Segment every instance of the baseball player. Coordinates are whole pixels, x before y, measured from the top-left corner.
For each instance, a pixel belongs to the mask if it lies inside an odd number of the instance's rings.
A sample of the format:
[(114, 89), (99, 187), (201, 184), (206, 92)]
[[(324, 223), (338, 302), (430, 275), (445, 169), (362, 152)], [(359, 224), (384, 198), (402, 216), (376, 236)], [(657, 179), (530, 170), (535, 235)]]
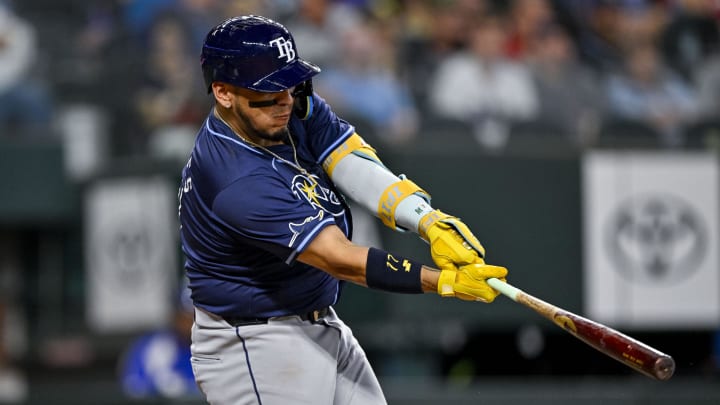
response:
[[(339, 300), (345, 281), (398, 294), (435, 292), (443, 296), (491, 303), (498, 293), (485, 283), (491, 277), (505, 280), (506, 268), (484, 264), (484, 248), (461, 220), (431, 207), (428, 194), (404, 176), (397, 176), (383, 165), (373, 149), (313, 91), (311, 80), (321, 69), (300, 58), (293, 37), (284, 26), (261, 16), (242, 16), (226, 20), (209, 31), (202, 49), (201, 66), (208, 90), (216, 103), (199, 131), (193, 151), (183, 173), (179, 195), (182, 244), (196, 317), (192, 330), (191, 362), (197, 384), (210, 404), (382, 404), (386, 402), (377, 379), (361, 347), (332, 307)], [(429, 243), (436, 268), (425, 266), (411, 258), (351, 243), (352, 223), (346, 197), (373, 212), (391, 229), (415, 232)]]

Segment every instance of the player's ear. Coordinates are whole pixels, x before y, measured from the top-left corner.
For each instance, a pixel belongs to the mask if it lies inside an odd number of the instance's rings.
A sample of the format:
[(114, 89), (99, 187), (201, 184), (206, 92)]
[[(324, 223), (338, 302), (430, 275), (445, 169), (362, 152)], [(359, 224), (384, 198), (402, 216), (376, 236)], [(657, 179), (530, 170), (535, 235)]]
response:
[(225, 108), (230, 108), (232, 104), (233, 93), (230, 85), (226, 83), (220, 82), (213, 82), (211, 86), (211, 90), (217, 103), (218, 104)]

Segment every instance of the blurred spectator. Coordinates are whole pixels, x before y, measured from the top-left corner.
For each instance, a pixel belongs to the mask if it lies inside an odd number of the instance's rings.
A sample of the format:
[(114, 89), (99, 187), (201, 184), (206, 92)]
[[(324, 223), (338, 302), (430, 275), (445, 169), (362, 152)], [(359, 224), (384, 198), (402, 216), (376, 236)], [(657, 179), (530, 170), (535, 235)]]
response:
[(587, 145), (593, 142), (597, 135), (606, 103), (603, 88), (597, 75), (579, 62), (577, 52), (571, 39), (563, 27), (556, 24), (548, 24), (537, 32), (535, 37), (529, 44), (528, 62), (533, 74), (533, 78), (538, 92), (539, 104), (538, 120), (551, 129), (560, 132), (578, 145)]
[(155, 20), (148, 33), (146, 59), (142, 84), (136, 90), (134, 99), (141, 125), (141, 133), (148, 138), (149, 153), (169, 157), (174, 156), (185, 159), (192, 145), (198, 123), (202, 121), (210, 105), (209, 100), (203, 96), (206, 92), (196, 73), (197, 59), (197, 50), (190, 48), (187, 27), (176, 14), (164, 14)]
[(177, 5), (178, 0), (126, 0), (119, 3), (122, 5), (122, 15), (124, 24), (130, 32), (136, 35), (140, 35), (148, 30), (157, 16), (161, 14), (170, 8)]
[(225, 0), (220, 2), (220, 6), (219, 10), (221, 14), (219, 21), (224, 19), (242, 15), (255, 15), (274, 16), (278, 19), (280, 18), (276, 17), (286, 11), (276, 5), (277, 1), (263, 0)]
[(470, 31), (470, 44), (468, 50), (454, 55), (442, 61), (431, 83), (430, 100), (434, 113), (442, 117), (461, 120), (475, 125), (477, 140), (484, 146), (491, 149), (502, 148), (507, 140), (509, 125), (513, 122), (535, 118), (538, 111), (538, 99), (529, 71), (525, 66), (505, 59), (503, 47), (507, 38), (507, 28), (503, 19), (496, 15), (489, 15), (477, 21), (477, 25)]
[[(168, 156), (186, 155), (190, 136), (185, 124), (196, 124), (206, 114), (209, 103), (198, 89), (201, 84), (195, 72), (202, 42), (209, 28), (220, 20), (225, 7), (233, 3), (214, 0), (172, 0), (128, 1), (104, 0), (88, 6), (86, 21), (77, 40), (78, 66), (85, 91), (83, 99), (101, 106), (109, 114), (112, 134), (111, 146), (112, 156), (130, 156), (150, 153)], [(106, 92), (96, 92), (101, 86)]]
[(563, 20), (569, 27), (578, 46), (581, 61), (596, 70), (603, 72), (618, 68), (621, 63), (621, 54), (620, 45), (622, 41), (620, 26), (622, 22), (622, 9), (619, 1), (605, 0), (556, 0), (556, 4), (562, 14), (571, 16)]
[(662, 49), (665, 59), (673, 68), (687, 79), (691, 79), (694, 68), (710, 55), (720, 49), (720, 32), (714, 14), (714, 6), (710, 0), (679, 0), (674, 2), (677, 8), (669, 24), (664, 31), (662, 37)]
[(222, 19), (222, 7), (227, 3), (233, 3), (228, 1), (212, 0), (127, 0), (121, 2), (123, 10), (123, 18), (125, 27), (134, 35), (140, 37), (145, 37), (155, 24), (157, 19), (162, 19), (164, 14), (173, 13), (179, 16), (186, 25), (187, 35), (191, 47), (199, 52), (208, 29)]
[(662, 62), (659, 50), (653, 43), (648, 41), (630, 45), (625, 55), (624, 70), (610, 76), (607, 83), (607, 87), (611, 113), (617, 118), (640, 121), (656, 129), (660, 134), (662, 144), (673, 147), (678, 146), (682, 141), (682, 126), (696, 117), (698, 105), (694, 89), (679, 77), (672, 74)]
[(509, 23), (510, 29), (506, 46), (506, 52), (509, 57), (516, 60), (524, 58), (533, 39), (538, 33), (540, 29), (550, 23), (553, 18), (553, 11), (548, 0), (512, 0), (510, 6)]
[(329, 0), (299, 0), (299, 7), (296, 13), (284, 24), (292, 34), (302, 58), (312, 61), (323, 69), (330, 68), (333, 64), (341, 62), (338, 56), (342, 53), (341, 42), (347, 32), (360, 22), (361, 17), (357, 9), (349, 5)]
[(694, 75), (694, 81), (698, 90), (700, 116), (704, 119), (713, 119), (720, 122), (720, 53), (719, 53), (700, 62), (696, 67)]
[(224, 13), (224, 7), (230, 2), (227, 0), (178, 0), (179, 4), (177, 8), (169, 10), (179, 15), (186, 26), (186, 39), (194, 57), (199, 54), (203, 43), (209, 29), (225, 18)]
[(0, 2), (0, 136), (12, 136), (19, 132), (24, 135), (46, 135), (52, 118), (53, 102), (48, 90), (42, 81), (33, 76), (38, 59), (35, 29), (21, 17), (17, 15), (4, 3)]
[(420, 111), (427, 113), (431, 108), (429, 104), (429, 85), (440, 63), (454, 53), (464, 49), (467, 44), (468, 23), (484, 11), (484, 2), (478, 2), (477, 9), (465, 15), (466, 10), (458, 6), (456, 2), (436, 1), (406, 1), (404, 7), (404, 28), (402, 36), (398, 40), (398, 68), (401, 76), (409, 85), (414, 99)]
[[(398, 79), (394, 65), (393, 45), (386, 36), (382, 34), (379, 28), (371, 23), (366, 23), (354, 27), (343, 35), (338, 59), (339, 63), (324, 70), (315, 82), (316, 88), (334, 107), (339, 115), (352, 123), (354, 119), (367, 121), (377, 139), (382, 142), (391, 143), (401, 143), (410, 139), (416, 134), (418, 127), (418, 115), (407, 87)], [(371, 136), (364, 134), (358, 129), (361, 135)]]
[[(120, 35), (121, 25), (119, 14), (119, 6), (112, 0), (104, 0), (95, 2), (87, 7), (84, 11), (85, 20), (84, 25), (79, 31), (76, 44), (76, 49), (84, 58), (83, 62), (84, 67), (91, 63), (92, 68), (96, 69), (101, 60), (95, 58)], [(88, 74), (87, 70), (78, 73), (84, 74)]]
[(146, 55), (138, 36), (124, 25), (122, 5), (115, 0), (101, 0), (88, 5), (83, 11), (82, 21), (78, 21), (77, 34), (72, 38), (71, 47), (65, 56), (59, 56), (61, 69), (59, 73), (58, 83), (63, 103), (95, 106), (98, 115), (106, 117), (107, 135), (107, 150), (112, 157), (136, 153), (145, 139), (138, 129), (137, 120), (133, 110), (132, 96), (143, 74), (143, 59)]
[(187, 284), (183, 283), (171, 324), (166, 328), (150, 332), (139, 337), (131, 343), (121, 357), (119, 364), (119, 371), (123, 392), (130, 397), (137, 398), (178, 398), (199, 396), (200, 393), (195, 383), (190, 359), (190, 338), (194, 312), (189, 290)]

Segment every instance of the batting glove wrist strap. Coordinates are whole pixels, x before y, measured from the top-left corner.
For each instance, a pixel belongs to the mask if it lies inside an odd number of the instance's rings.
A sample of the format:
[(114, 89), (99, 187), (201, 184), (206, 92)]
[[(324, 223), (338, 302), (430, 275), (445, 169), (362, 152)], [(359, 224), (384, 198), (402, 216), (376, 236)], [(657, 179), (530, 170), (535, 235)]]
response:
[(407, 258), (389, 253), (380, 249), (370, 248), (368, 254), (366, 266), (366, 283), (370, 288), (393, 292), (404, 293), (422, 293), (421, 273), (422, 265)]

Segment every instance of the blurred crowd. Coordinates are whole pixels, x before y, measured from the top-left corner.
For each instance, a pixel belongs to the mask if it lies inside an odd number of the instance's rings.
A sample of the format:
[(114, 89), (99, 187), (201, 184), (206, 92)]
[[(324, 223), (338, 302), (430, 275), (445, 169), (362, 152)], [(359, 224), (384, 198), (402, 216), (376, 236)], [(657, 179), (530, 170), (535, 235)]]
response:
[(375, 142), (398, 145), (451, 132), (488, 150), (501, 151), (515, 138), (556, 139), (581, 148), (639, 138), (661, 147), (708, 146), (717, 135), (720, 112), (720, 2), (713, 0), (441, 0), (103, 0), (88, 2), (77, 0), (0, 1), (0, 123), (3, 137), (40, 137), (77, 129), (62, 118), (73, 111), (72, 121), (87, 119), (112, 156), (185, 155), (197, 127), (207, 113), (211, 102), (203, 88), (198, 59), (203, 38), (210, 27), (230, 16), (252, 13), (266, 15), (287, 25), (295, 37), (301, 56), (324, 69), (315, 82), (316, 88), (361, 134)]

